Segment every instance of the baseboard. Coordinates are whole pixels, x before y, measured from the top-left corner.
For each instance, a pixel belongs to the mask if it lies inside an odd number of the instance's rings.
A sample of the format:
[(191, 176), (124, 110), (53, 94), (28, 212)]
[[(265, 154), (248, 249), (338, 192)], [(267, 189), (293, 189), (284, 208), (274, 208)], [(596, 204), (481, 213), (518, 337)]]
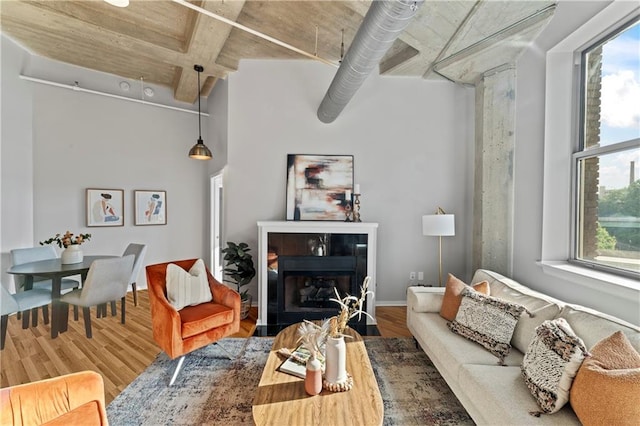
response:
[(406, 306), (407, 304), (406, 300), (402, 300), (400, 301), (376, 301), (375, 305), (378, 306)]

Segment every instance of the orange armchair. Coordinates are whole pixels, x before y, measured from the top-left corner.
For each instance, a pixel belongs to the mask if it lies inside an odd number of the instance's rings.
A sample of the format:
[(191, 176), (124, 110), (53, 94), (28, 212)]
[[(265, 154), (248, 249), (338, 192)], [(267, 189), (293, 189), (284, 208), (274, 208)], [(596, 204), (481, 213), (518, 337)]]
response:
[(187, 306), (178, 311), (170, 304), (167, 298), (166, 281), (166, 271), (168, 264), (172, 263), (188, 271), (198, 259), (189, 259), (146, 266), (147, 280), (152, 322), (153, 338), (163, 351), (172, 359), (181, 357), (171, 380), (170, 385), (174, 382), (182, 365), (186, 354), (238, 332), (240, 328), (240, 310), (241, 298), (237, 292), (216, 280), (207, 269), (207, 275), (213, 301), (193, 306)]
[(103, 379), (101, 375), (92, 371), (85, 371), (6, 388), (0, 390), (0, 425), (19, 425), (36, 424), (59, 425), (108, 426), (105, 404)]

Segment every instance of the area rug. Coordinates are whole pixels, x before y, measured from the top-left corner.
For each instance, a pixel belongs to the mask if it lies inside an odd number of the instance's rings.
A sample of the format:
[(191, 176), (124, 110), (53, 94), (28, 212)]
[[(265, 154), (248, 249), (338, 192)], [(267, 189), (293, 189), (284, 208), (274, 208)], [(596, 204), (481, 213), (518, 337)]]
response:
[[(148, 368), (107, 406), (108, 420), (112, 426), (147, 425), (252, 425), (252, 400), (274, 338), (253, 338), (248, 339), (232, 338), (223, 339), (221, 343), (225, 350), (237, 356), (235, 360), (230, 360), (220, 346), (211, 345), (196, 351), (186, 357), (181, 372), (173, 386), (167, 386), (178, 360), (171, 360), (162, 352)], [(384, 425), (474, 425), (472, 421), (424, 352), (416, 348), (412, 338), (367, 338), (365, 343), (378, 382), (384, 405)]]

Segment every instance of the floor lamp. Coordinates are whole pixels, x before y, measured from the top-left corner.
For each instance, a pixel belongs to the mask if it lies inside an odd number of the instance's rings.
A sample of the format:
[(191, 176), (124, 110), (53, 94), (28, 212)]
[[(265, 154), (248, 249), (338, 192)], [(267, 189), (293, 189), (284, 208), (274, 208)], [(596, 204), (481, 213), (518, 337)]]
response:
[(446, 214), (442, 208), (438, 207), (436, 213), (432, 215), (426, 215), (422, 216), (422, 227), (424, 236), (439, 236), (439, 278), (438, 285), (442, 287), (442, 236), (455, 236), (455, 222), (453, 214)]

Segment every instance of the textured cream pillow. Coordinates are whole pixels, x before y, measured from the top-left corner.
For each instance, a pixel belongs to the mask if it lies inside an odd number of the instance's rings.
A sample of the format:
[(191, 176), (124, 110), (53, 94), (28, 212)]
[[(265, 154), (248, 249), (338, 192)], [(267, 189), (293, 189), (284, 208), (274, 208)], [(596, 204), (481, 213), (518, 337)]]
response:
[(470, 288), (465, 288), (462, 292), (462, 301), (454, 321), (447, 323), (451, 331), (479, 344), (499, 358), (499, 364), (504, 364), (504, 360), (509, 353), (511, 348), (510, 341), (519, 318), (526, 309), (520, 305), (504, 301), (500, 299), (478, 293)]
[(466, 288), (472, 288), (476, 291), (485, 295), (489, 295), (490, 287), (486, 280), (470, 286), (451, 274), (448, 274), (448, 278), (445, 289), (444, 296), (440, 310), (440, 316), (450, 321), (454, 321), (462, 300), (462, 291)]
[(174, 264), (168, 264), (166, 272), (167, 294), (168, 301), (176, 310), (180, 310), (184, 307), (190, 305), (195, 305), (213, 300), (208, 281), (205, 265), (203, 259), (198, 259), (188, 272)]
[(634, 349), (629, 340), (621, 330), (597, 343), (591, 350), (591, 356), (586, 358), (577, 373), (570, 391), (570, 402), (572, 407), (582, 424), (586, 426), (597, 425), (637, 425), (640, 420), (640, 354)]
[(531, 342), (523, 359), (521, 370), (527, 386), (543, 412), (549, 414), (557, 412), (569, 401), (569, 393), (575, 376), (587, 353), (587, 350), (583, 342), (573, 331), (567, 322), (562, 318), (545, 321), (536, 328), (535, 336)]

